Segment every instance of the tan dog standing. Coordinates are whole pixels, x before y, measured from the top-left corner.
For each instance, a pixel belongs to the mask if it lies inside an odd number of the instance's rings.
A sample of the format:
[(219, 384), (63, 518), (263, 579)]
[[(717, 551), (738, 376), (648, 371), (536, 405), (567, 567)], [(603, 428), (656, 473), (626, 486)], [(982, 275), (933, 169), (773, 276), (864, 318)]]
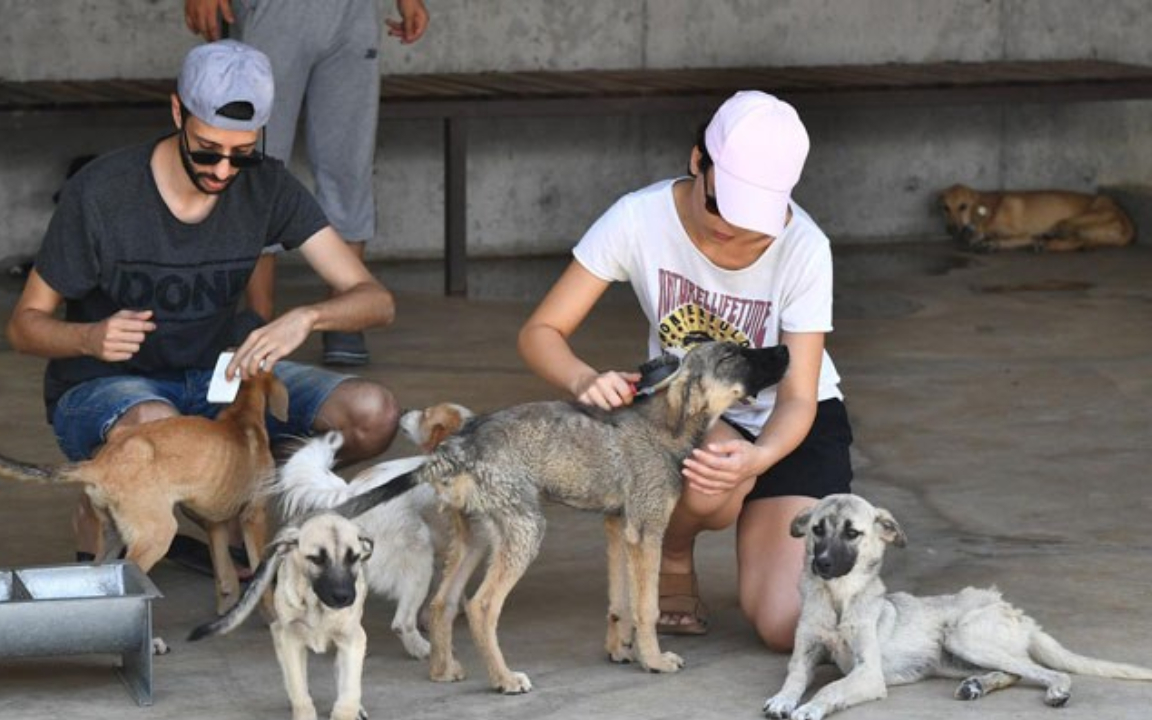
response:
[(1105, 196), (1055, 190), (1002, 192), (982, 192), (957, 183), (942, 192), (939, 199), (941, 210), (944, 214), (948, 231), (959, 240), (976, 250), (989, 251), (1020, 249), (1055, 252), (1073, 251), (1099, 247), (1118, 247), (1130, 244), (1134, 238), (1133, 222), (1112, 199)]
[(119, 544), (105, 541), (113, 527), (127, 548), (127, 558), (147, 573), (164, 556), (178, 530), (174, 506), (179, 504), (203, 523), (209, 536), (217, 593), (217, 611), (223, 614), (239, 595), (239, 579), (228, 552), (228, 522), (239, 516), (249, 558), (255, 563), (268, 537), (265, 504), (259, 488), (275, 476), (265, 419), (266, 409), (279, 419), (287, 419), (288, 399), (286, 387), (272, 373), (262, 373), (242, 384), (236, 399), (213, 420), (198, 416), (170, 417), (130, 427), (112, 435), (91, 460), (52, 467), (36, 466), (0, 456), (0, 477), (18, 481), (81, 482), (103, 526), (97, 557), (104, 560), (120, 550)]
[(292, 720), (315, 720), (317, 713), (308, 689), (308, 651), (323, 653), (335, 645), (338, 693), (330, 720), (354, 720), (368, 718), (361, 704), (363, 664), (366, 652), (366, 634), (361, 623), (367, 587), (362, 565), (373, 555), (373, 541), (352, 521), (330, 513), (311, 517), (300, 525), (283, 528), (270, 546), (252, 582), (234, 608), (216, 621), (196, 628), (188, 638), (193, 641), (228, 632), (240, 625), (255, 607), (262, 594), (276, 581), (274, 600), (277, 619), (269, 626), (292, 709)]

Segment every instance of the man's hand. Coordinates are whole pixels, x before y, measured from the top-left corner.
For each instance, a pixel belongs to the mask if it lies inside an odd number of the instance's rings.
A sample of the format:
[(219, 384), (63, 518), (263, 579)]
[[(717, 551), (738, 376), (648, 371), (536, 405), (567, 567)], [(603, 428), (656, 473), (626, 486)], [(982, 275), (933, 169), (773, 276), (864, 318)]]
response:
[(226, 377), (231, 380), (239, 372), (241, 379), (248, 379), (262, 370), (271, 370), (275, 363), (287, 356), (300, 346), (308, 336), (315, 325), (314, 312), (307, 307), (291, 310), (268, 324), (253, 331), (236, 351), (226, 370)]
[(185, 20), (187, 26), (193, 33), (202, 37), (209, 43), (220, 39), (222, 35), (222, 30), (219, 19), (222, 15), (224, 23), (231, 24), (235, 21), (231, 5), (231, 0), (185, 0)]
[(84, 335), (83, 353), (106, 362), (122, 362), (130, 359), (138, 352), (148, 333), (156, 329), (156, 324), (151, 321), (152, 311), (122, 310), (100, 322), (89, 325)]
[(578, 382), (575, 394), (579, 402), (588, 405), (594, 405), (605, 410), (631, 404), (635, 393), (632, 385), (640, 380), (640, 373), (630, 372), (626, 373), (610, 371), (599, 374), (591, 376)]
[(388, 30), (388, 35), (399, 38), (402, 44), (410, 44), (416, 42), (424, 33), (429, 23), (429, 16), (422, 0), (397, 0), (396, 5), (401, 17), (400, 21), (390, 18), (385, 20)]
[(754, 444), (742, 439), (711, 443), (702, 448), (698, 448), (684, 461), (682, 473), (684, 478), (693, 489), (705, 495), (716, 495), (729, 492), (741, 483), (759, 476), (767, 469), (760, 455), (760, 449)]

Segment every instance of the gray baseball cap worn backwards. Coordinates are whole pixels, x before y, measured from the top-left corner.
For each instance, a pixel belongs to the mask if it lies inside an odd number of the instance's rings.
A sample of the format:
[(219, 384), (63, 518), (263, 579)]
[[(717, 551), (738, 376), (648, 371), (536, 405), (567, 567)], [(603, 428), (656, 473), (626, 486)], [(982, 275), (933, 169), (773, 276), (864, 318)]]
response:
[[(270, 62), (262, 52), (248, 45), (232, 40), (222, 40), (194, 47), (187, 55), (177, 82), (177, 92), (180, 99), (191, 114), (211, 126), (226, 130), (258, 130), (266, 124), (271, 113), (274, 94), (274, 81)], [(251, 106), (251, 114), (244, 107), (233, 105), (222, 115), (221, 110), (233, 103), (243, 103)]]

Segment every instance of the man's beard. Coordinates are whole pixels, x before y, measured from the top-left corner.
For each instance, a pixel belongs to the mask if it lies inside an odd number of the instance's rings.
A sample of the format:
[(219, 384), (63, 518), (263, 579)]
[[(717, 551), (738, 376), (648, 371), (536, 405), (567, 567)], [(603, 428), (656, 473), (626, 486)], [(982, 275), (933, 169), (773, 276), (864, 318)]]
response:
[[(211, 173), (200, 173), (196, 172), (189, 155), (181, 143), (180, 148), (180, 157), (182, 166), (189, 179), (197, 189), (206, 194), (215, 195), (221, 194), (229, 188), (238, 175), (238, 173), (222, 181)], [(203, 179), (210, 179), (219, 182), (224, 182), (224, 185), (218, 189), (210, 189), (203, 184)]]

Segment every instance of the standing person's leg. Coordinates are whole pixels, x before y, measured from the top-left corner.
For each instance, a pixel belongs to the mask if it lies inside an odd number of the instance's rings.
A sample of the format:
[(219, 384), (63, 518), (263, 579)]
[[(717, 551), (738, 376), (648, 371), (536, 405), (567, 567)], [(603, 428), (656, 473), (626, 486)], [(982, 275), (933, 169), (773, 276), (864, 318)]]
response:
[[(334, 228), (363, 260), (366, 244), (376, 236), (376, 211), (374, 177), (379, 106), (380, 69), (379, 60), (380, 22), (376, 0), (347, 0), (339, 5), (340, 17), (335, 19), (331, 45), (313, 70), (307, 92), (305, 127), (309, 160), (316, 182), (317, 198)], [(369, 361), (369, 356), (362, 333), (327, 332), (323, 334), (325, 364), (359, 366)]]
[[(236, 14), (235, 39), (257, 48), (268, 56), (273, 69), (275, 88), (272, 112), (263, 133), (266, 154), (288, 164), (291, 160), (299, 119), (312, 66), (318, 56), (317, 37), (323, 37), (321, 28), (313, 20), (313, 3), (309, 0), (276, 0), (253, 5), (242, 2), (234, 3)], [(248, 306), (267, 320), (273, 315), (275, 291), (275, 250), (262, 255), (250, 280), (246, 295)]]

